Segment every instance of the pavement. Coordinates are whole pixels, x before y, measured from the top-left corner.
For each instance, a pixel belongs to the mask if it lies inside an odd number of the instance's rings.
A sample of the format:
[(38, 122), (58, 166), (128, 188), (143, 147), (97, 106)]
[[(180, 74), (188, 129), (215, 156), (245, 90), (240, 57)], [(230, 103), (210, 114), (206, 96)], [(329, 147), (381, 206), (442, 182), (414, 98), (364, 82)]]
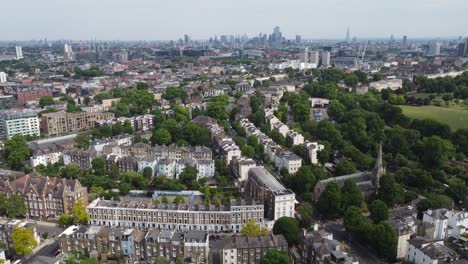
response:
[(335, 240), (342, 242), (350, 249), (349, 252), (351, 256), (357, 257), (360, 264), (374, 264), (387, 263), (377, 257), (377, 253), (367, 245), (363, 244), (359, 241), (355, 239), (352, 239), (351, 235), (346, 231), (343, 225), (340, 221), (328, 221), (324, 224), (325, 228), (325, 231), (332, 233)]

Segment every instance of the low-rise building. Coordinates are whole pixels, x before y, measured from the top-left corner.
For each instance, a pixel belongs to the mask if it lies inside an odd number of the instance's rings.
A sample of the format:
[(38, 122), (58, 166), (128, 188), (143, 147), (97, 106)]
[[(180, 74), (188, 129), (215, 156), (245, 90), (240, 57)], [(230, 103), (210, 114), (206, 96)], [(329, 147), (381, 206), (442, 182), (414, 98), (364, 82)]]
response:
[(327, 232), (323, 230), (319, 230), (317, 225), (311, 233), (303, 229), (303, 231), (300, 235), (300, 241), (298, 248), (299, 253), (295, 259), (296, 263), (308, 264), (311, 263), (324, 264), (322, 263), (336, 264), (341, 263), (358, 264), (359, 262), (349, 255), (343, 243), (341, 243), (333, 238), (333, 234)]
[(241, 151), (238, 145), (230, 138), (223, 138), (218, 141), (218, 145), (220, 149), (220, 151), (223, 157), (227, 164), (228, 165), (229, 165), (234, 157), (241, 157)]
[(317, 142), (313, 142), (305, 141), (303, 145), (306, 151), (306, 154), (308, 158), (308, 161), (313, 164), (318, 164), (318, 152), (322, 151), (324, 149), (324, 145), (320, 144)]
[(299, 170), (302, 165), (302, 160), (300, 157), (293, 153), (288, 151), (282, 151), (276, 155), (274, 160), (275, 162), (275, 166), (277, 169), (286, 168), (289, 174), (293, 174), (295, 173)]
[(434, 226), (434, 230), (433, 239), (438, 240), (442, 240), (451, 237), (460, 238), (461, 235), (467, 232), (468, 224), (468, 212), (464, 211), (451, 210), (443, 208), (441, 209), (430, 209), (424, 212), (423, 213), (423, 218), (422, 222), (425, 223), (431, 224)]
[(232, 162), (231, 167), (232, 173), (235, 178), (236, 179), (241, 182), (248, 180), (248, 173), (250, 169), (255, 167), (257, 166), (256, 162), (252, 159), (248, 158), (234, 158)]
[(388, 88), (392, 90), (394, 90), (401, 89), (403, 86), (403, 81), (400, 79), (387, 79), (378, 81), (374, 82), (370, 82), (369, 87), (374, 88), (380, 92), (381, 91)]
[(134, 228), (125, 228), (90, 226), (92, 227), (78, 226), (70, 226), (58, 236), (59, 244), (63, 253), (77, 252), (81, 254), (89, 253), (90, 257), (103, 261), (115, 259), (121, 256), (125, 256), (131, 260), (139, 263), (148, 261), (152, 263), (159, 257), (164, 257), (172, 262), (181, 259), (194, 263), (207, 263), (209, 248), (208, 249), (209, 241), (208, 233), (204, 231), (192, 231), (182, 232), (167, 230), (150, 230), (146, 231)]
[(451, 263), (455, 261), (461, 257), (457, 253), (445, 246), (442, 240), (436, 241), (429, 241), (423, 238), (417, 237), (412, 239), (408, 240), (409, 245), (407, 254), (406, 261), (417, 264), (424, 264), (428, 263), (437, 264)]
[(225, 231), (234, 232), (240, 232), (243, 224), (249, 220), (253, 220), (262, 226), (264, 225), (264, 205), (253, 202), (247, 203), (241, 200), (233, 202), (229, 205), (204, 205), (196, 203), (182, 204), (168, 204), (158, 203), (151, 200), (134, 199), (130, 199), (119, 202), (107, 200), (102, 200), (98, 198), (86, 208), (90, 216), (90, 224), (113, 227), (137, 227), (141, 229), (154, 229), (188, 231), (195, 230), (213, 232), (221, 232)]
[(330, 100), (325, 98), (314, 98), (312, 97), (307, 100), (310, 102), (311, 108), (326, 108), (330, 104)]
[(270, 235), (263, 237), (252, 237), (242, 236), (224, 237), (221, 239), (211, 243), (209, 263), (214, 264), (222, 263), (229, 264), (244, 264), (242, 263), (260, 264), (267, 252), (274, 249), (288, 252), (288, 245), (286, 240), (283, 235), (268, 234)]
[(61, 159), (63, 155), (63, 151), (72, 149), (75, 147), (76, 143), (74, 139), (76, 138), (76, 134), (53, 138), (42, 139), (34, 141), (28, 142), (28, 147), (32, 150), (32, 155), (30, 159), (31, 167), (34, 168), (39, 165), (44, 165), (53, 164), (57, 163)]
[(285, 143), (287, 147), (291, 147), (305, 143), (304, 142), (304, 137), (299, 133), (295, 131), (291, 130), (289, 130), (286, 134)]

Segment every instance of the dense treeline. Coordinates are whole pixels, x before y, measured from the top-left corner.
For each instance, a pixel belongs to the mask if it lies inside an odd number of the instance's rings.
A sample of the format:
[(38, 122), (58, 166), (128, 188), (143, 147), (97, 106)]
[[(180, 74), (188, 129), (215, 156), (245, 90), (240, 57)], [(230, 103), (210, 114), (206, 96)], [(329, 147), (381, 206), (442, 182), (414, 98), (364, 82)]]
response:
[(441, 94), (444, 93), (453, 93), (455, 98), (464, 99), (468, 98), (468, 72), (464, 72), (463, 74), (454, 78), (450, 77), (442, 77), (431, 79), (424, 76), (417, 76), (414, 83), (418, 91), (418, 92), (435, 93)]

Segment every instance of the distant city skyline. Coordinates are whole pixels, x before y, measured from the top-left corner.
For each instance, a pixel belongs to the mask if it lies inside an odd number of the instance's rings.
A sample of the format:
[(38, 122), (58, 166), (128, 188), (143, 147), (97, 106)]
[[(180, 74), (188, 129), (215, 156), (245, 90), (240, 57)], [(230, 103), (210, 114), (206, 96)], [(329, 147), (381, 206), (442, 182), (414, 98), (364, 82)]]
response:
[(468, 28), (464, 26), (468, 23), (468, 1), (462, 0), (378, 0), (332, 0), (328, 1), (304, 0), (281, 1), (277, 0), (238, 0), (234, 1), (212, 0), (193, 1), (189, 0), (83, 0), (76, 2), (49, 0), (35, 1), (31, 0), (13, 1), (0, 0), (7, 11), (0, 16), (0, 24), (5, 25), (0, 35), (0, 40), (61, 39), (79, 39), (83, 40), (95, 38), (103, 40), (174, 40), (183, 38), (184, 34), (190, 35), (192, 39), (207, 39), (215, 35), (240, 35), (247, 34), (250, 38), (260, 33), (271, 34), (275, 26), (279, 26), (284, 37), (294, 40), (296, 35), (301, 35), (303, 39), (346, 39), (347, 30), (349, 26), (351, 40), (355, 36), (362, 39), (371, 38), (389, 38), (393, 34), (397, 40), (407, 35), (407, 39), (468, 36)]

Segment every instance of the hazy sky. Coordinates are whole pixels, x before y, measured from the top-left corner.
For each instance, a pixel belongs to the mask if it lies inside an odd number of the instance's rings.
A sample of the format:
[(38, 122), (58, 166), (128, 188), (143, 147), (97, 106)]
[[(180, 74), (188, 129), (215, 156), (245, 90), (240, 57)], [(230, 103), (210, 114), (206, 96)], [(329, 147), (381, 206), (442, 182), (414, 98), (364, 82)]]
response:
[(181, 38), (186, 32), (194, 39), (205, 39), (216, 34), (241, 34), (256, 35), (261, 32), (270, 33), (275, 25), (279, 26), (286, 37), (291, 38), (298, 34), (306, 38), (344, 38), (347, 26), (350, 27), (352, 37), (388, 37), (393, 33), (398, 39), (403, 35), (410, 37), (427, 37), (468, 36), (468, 0), (73, 0), (0, 0), (1, 11), (0, 20), (0, 40), (55, 39), (89, 39), (94, 38), (106, 40), (164, 40)]

